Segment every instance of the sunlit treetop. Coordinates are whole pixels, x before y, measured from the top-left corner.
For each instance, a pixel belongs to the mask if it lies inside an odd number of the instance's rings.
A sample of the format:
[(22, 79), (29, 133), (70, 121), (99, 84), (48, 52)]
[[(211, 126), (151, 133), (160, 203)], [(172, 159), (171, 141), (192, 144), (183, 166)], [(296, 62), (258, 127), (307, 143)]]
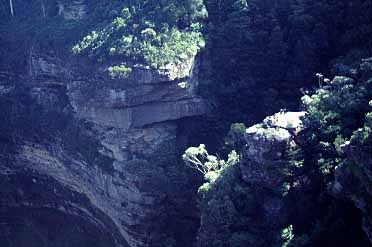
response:
[(127, 77), (135, 64), (142, 64), (155, 69), (160, 68), (171, 63), (180, 63), (186, 59), (196, 55), (199, 50), (204, 46), (204, 41), (202, 33), (202, 20), (208, 16), (202, 1), (198, 0), (180, 1), (173, 0), (157, 1), (152, 0), (148, 1), (142, 1), (129, 1), (120, 8), (113, 19), (108, 22), (103, 24), (86, 36), (77, 44), (72, 49), (74, 54), (85, 55), (97, 60), (99, 62), (104, 64), (109, 63), (108, 72), (111, 77), (116, 78), (120, 78)]

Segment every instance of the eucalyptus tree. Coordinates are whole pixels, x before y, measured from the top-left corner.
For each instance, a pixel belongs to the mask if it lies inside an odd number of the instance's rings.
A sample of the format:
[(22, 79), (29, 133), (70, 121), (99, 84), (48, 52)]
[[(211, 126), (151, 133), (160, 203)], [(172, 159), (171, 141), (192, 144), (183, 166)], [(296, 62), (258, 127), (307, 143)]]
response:
[(10, 10), (11, 15), (14, 16), (13, 2), (12, 0), (9, 0)]

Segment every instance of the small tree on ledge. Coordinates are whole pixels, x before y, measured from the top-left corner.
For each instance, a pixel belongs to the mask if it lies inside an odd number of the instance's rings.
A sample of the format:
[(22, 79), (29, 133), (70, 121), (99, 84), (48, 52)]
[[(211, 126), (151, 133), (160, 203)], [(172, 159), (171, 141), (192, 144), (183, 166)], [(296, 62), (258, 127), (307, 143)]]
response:
[(204, 144), (200, 144), (199, 147), (189, 147), (185, 152), (182, 157), (188, 167), (198, 170), (200, 172), (205, 175), (209, 172), (218, 170), (222, 167), (224, 162), (223, 160), (219, 160), (216, 156), (210, 155), (208, 153)]

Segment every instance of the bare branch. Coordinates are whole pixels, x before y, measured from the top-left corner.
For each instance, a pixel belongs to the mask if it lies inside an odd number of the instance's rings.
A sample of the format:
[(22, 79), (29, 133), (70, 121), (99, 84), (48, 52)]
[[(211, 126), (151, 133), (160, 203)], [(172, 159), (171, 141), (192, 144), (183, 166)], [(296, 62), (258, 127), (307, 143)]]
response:
[(9, 0), (11, 14), (13, 18), (14, 15), (13, 4), (12, 0)]

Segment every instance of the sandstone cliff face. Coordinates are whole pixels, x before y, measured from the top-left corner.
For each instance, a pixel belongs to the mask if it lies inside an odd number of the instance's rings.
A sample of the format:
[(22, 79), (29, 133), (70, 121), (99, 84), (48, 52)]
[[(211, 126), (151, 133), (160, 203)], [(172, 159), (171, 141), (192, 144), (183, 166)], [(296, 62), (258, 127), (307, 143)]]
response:
[[(183, 66), (177, 68), (173, 66), (157, 71), (139, 66), (127, 80), (111, 80), (100, 78), (94, 73), (88, 74), (83, 62), (64, 61), (41, 52), (32, 52), (30, 56), (29, 74), (18, 78), (10, 73), (3, 73), (0, 83), (0, 96), (2, 112), (1, 135), (1, 161), (0, 166), (1, 188), (0, 215), (9, 215), (0, 225), (0, 240), (8, 246), (27, 246), (21, 241), (42, 243), (47, 246), (158, 246), (165, 242), (170, 246), (182, 243), (182, 239), (187, 239), (187, 226), (194, 223), (192, 204), (185, 195), (193, 191), (187, 188), (188, 176), (182, 165), (177, 166), (177, 160), (173, 158), (177, 150), (177, 122), (185, 118), (204, 114), (207, 109), (204, 100), (197, 96), (195, 90), (198, 79), (198, 64), (193, 57)], [(22, 230), (16, 227), (14, 217), (25, 215), (18, 223), (23, 226)]]
[(57, 1), (58, 11), (58, 15), (60, 15), (66, 20), (78, 20), (82, 19), (86, 16), (87, 10), (87, 4), (86, 0), (75, 0), (71, 1)]

